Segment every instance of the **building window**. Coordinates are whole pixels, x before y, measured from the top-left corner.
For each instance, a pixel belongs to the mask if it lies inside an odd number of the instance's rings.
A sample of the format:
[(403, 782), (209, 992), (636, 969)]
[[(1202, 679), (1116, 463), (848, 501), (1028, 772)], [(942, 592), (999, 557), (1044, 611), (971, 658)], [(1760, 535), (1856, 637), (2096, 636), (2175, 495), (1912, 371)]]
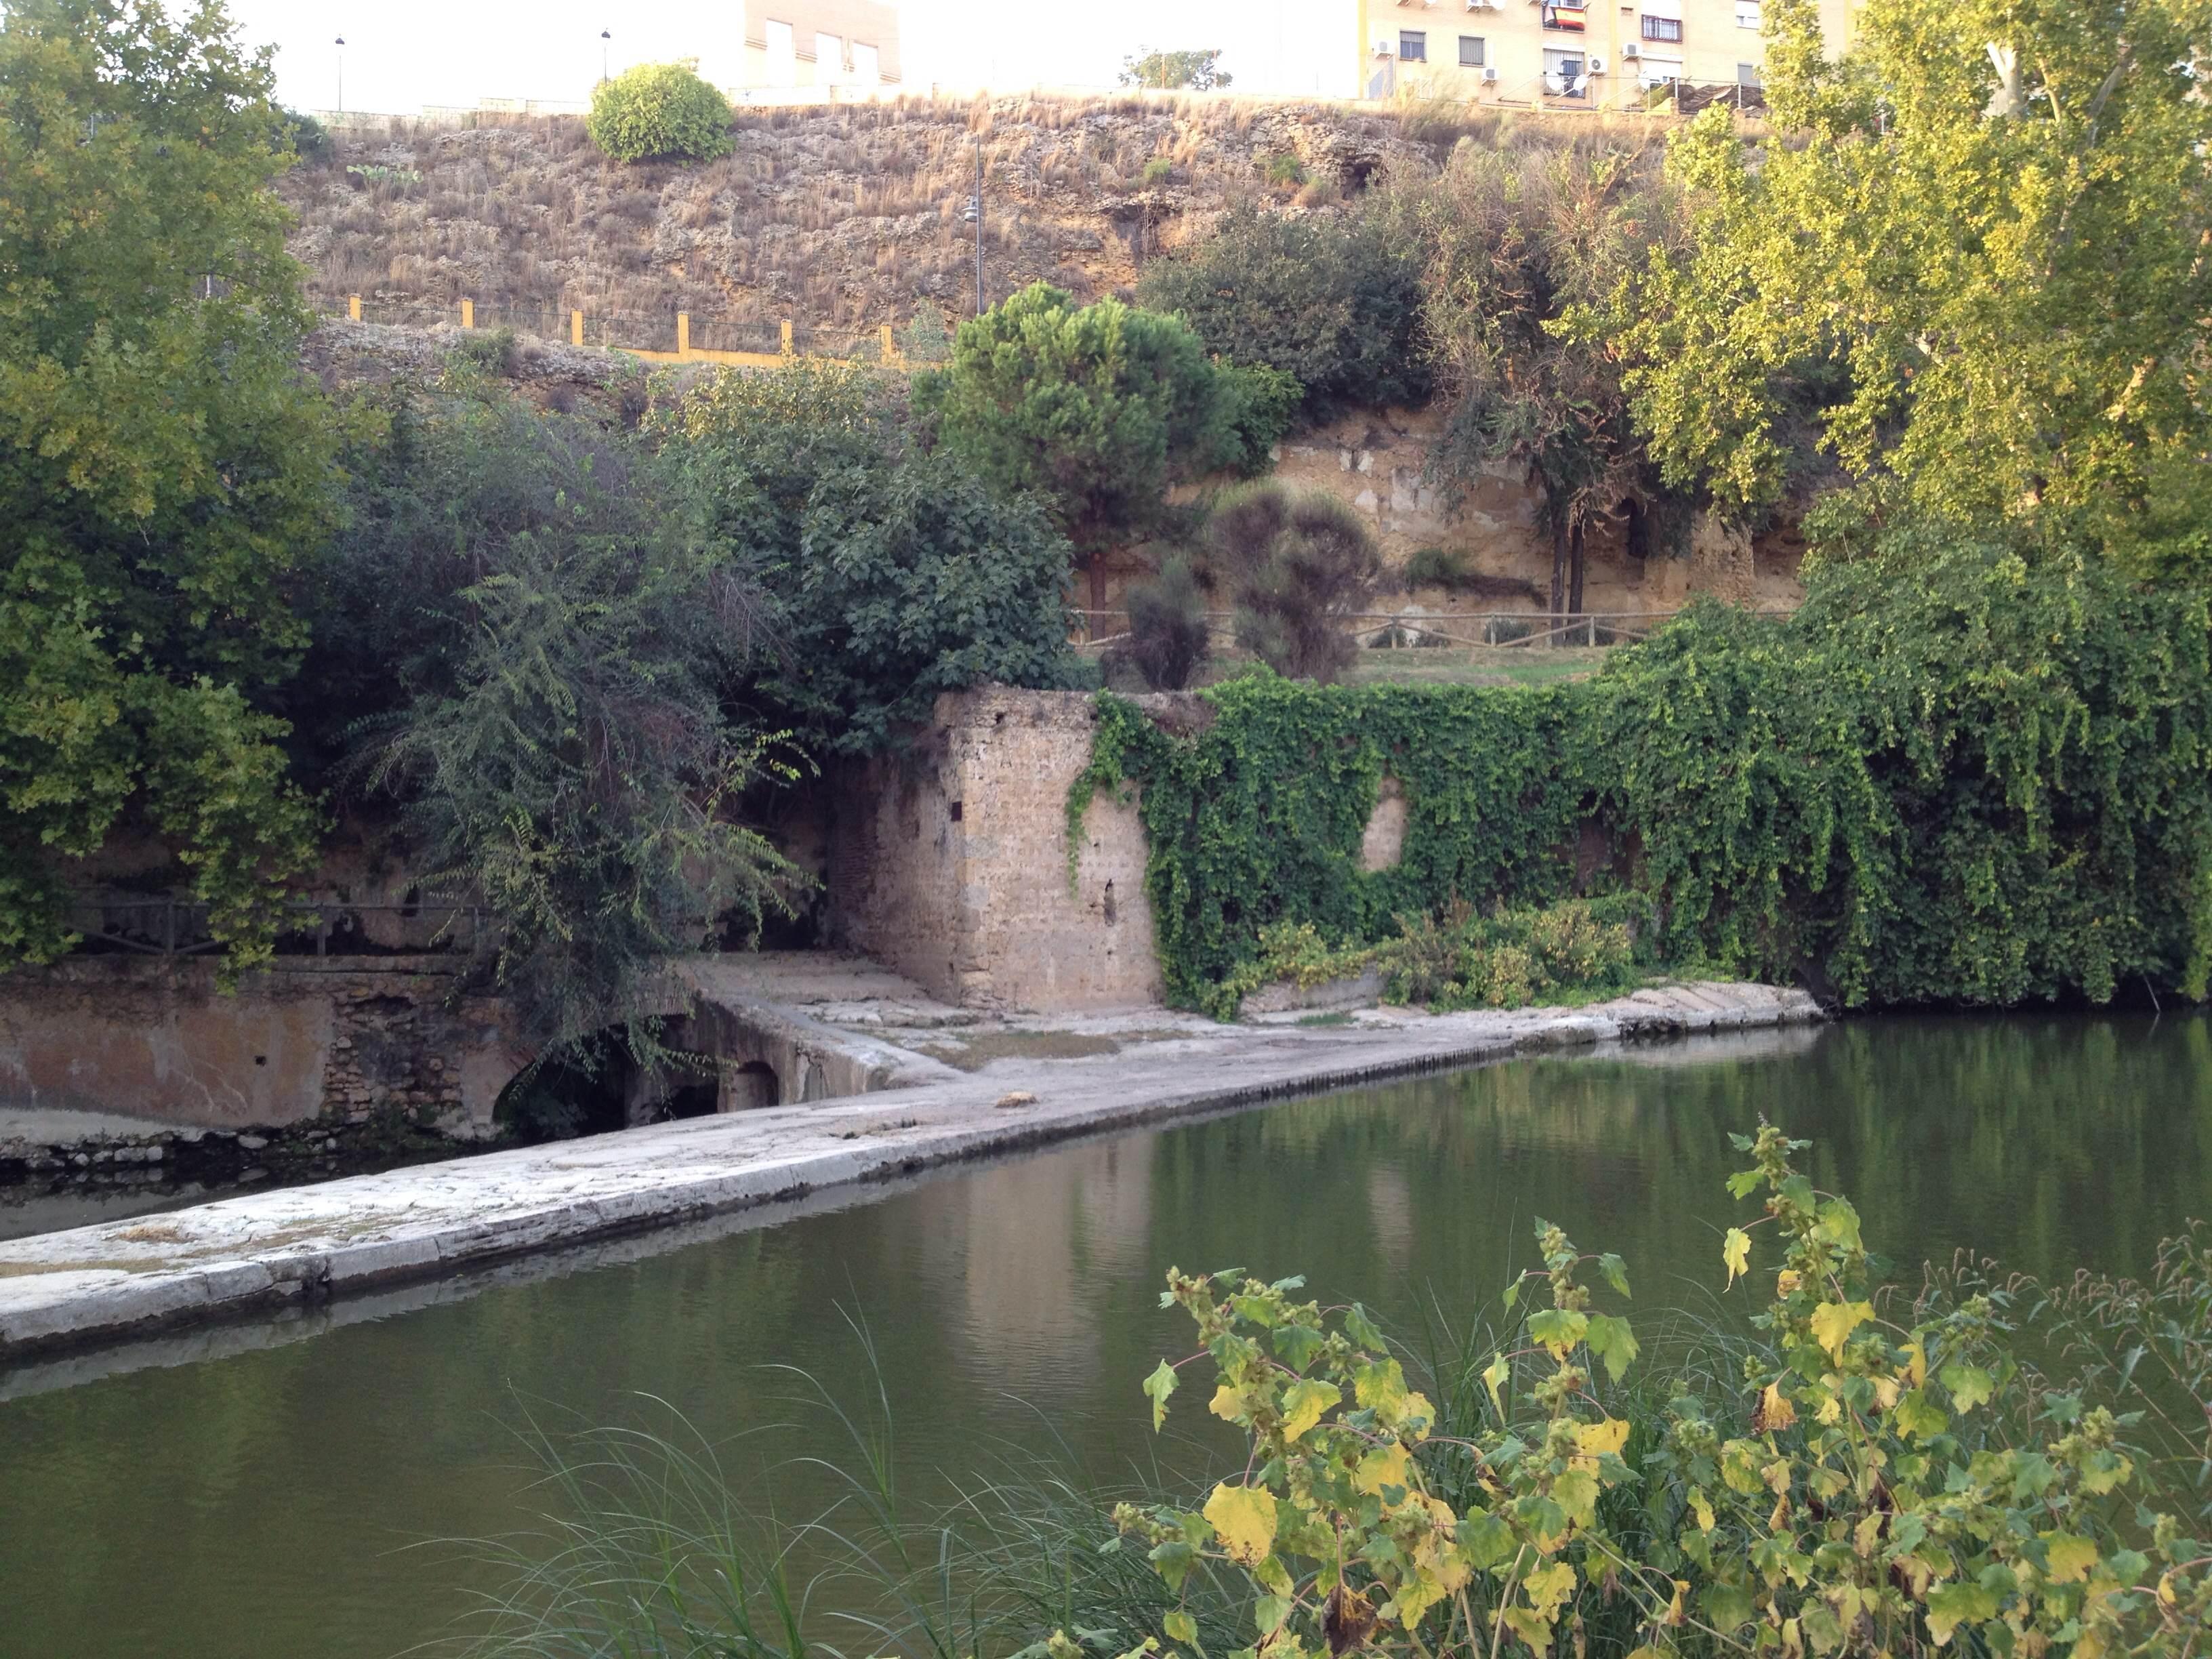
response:
[(874, 46), (854, 42), (851, 47), (853, 77), (856, 83), (864, 88), (874, 88), (881, 82), (879, 50)]
[(1759, 67), (1757, 64), (1740, 63), (1736, 65), (1736, 80), (1739, 86), (1746, 88), (1757, 88), (1760, 86)]
[(1682, 60), (1650, 58), (1647, 56), (1641, 60), (1638, 68), (1639, 82), (1646, 89), (1662, 87), (1682, 79)]
[(1542, 24), (1547, 28), (1583, 33), (1586, 27), (1586, 9), (1580, 4), (1546, 3), (1543, 8)]
[(770, 86), (787, 87), (795, 85), (797, 81), (794, 33), (793, 25), (769, 19), (764, 24), (767, 81)]
[(1544, 54), (1544, 86), (1547, 93), (1556, 97), (1579, 98), (1586, 96), (1588, 86), (1583, 53), (1578, 50), (1547, 50)]
[(1462, 67), (1480, 68), (1486, 63), (1486, 41), (1484, 38), (1462, 35), (1458, 38), (1458, 61)]
[(1425, 62), (1425, 32), (1401, 30), (1399, 37), (1399, 59), (1407, 62)]
[(1682, 39), (1682, 21), (1679, 19), (1647, 15), (1641, 18), (1641, 34), (1644, 40), (1660, 42), (1680, 42)]
[(815, 34), (816, 81), (817, 85), (832, 84), (843, 79), (843, 44), (842, 37), (836, 34), (818, 32)]
[(1761, 0), (1735, 0), (1735, 12), (1736, 26), (1740, 28), (1755, 31), (1761, 29), (1763, 23)]

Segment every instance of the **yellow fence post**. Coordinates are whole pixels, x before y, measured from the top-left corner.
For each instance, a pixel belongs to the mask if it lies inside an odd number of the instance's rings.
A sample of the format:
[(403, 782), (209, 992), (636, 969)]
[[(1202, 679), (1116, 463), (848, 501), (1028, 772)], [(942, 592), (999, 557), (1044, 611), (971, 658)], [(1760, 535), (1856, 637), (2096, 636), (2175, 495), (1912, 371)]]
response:
[(350, 320), (359, 322), (362, 319), (362, 297), (356, 294), (349, 296), (349, 316)]
[(473, 314), (473, 304), (471, 300), (464, 299), (460, 301), (461, 319), (461, 325), (464, 330), (472, 330), (475, 326)]
[(886, 323), (879, 325), (880, 356), (882, 361), (888, 365), (895, 361), (896, 355), (891, 325)]
[(584, 330), (583, 313), (579, 308), (571, 311), (571, 344), (580, 347), (584, 344)]
[(688, 312), (679, 311), (677, 314), (677, 353), (679, 358), (688, 357), (690, 351), (690, 329)]
[(793, 325), (791, 320), (784, 319), (781, 325), (781, 354), (787, 357), (793, 355)]

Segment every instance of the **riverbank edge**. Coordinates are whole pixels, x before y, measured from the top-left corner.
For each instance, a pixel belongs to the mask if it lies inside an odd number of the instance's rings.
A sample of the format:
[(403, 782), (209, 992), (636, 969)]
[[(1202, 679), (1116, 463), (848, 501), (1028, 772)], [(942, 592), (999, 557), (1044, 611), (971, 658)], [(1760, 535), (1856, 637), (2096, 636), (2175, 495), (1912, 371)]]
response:
[(1807, 993), (1752, 985), (1700, 983), (1652, 988), (1593, 1008), (1414, 1016), (1337, 1028), (1242, 1026), (1101, 1060), (1000, 1063), (957, 1082), (681, 1122), (228, 1199), (135, 1222), (111, 1223), (0, 1244), (0, 1364), (100, 1346), (187, 1325), (245, 1317), (419, 1279), (452, 1276), (516, 1256), (628, 1234), (959, 1161), (1278, 1099), (1541, 1053), (1818, 1022), (1829, 1016)]

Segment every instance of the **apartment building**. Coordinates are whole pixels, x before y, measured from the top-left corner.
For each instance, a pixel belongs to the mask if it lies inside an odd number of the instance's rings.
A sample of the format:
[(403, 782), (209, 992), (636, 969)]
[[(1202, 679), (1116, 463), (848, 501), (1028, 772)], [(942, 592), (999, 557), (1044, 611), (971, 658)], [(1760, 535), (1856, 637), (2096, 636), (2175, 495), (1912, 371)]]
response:
[[(1632, 109), (1672, 102), (1702, 103), (1717, 97), (1757, 102), (1764, 45), (1762, 0), (1354, 0), (1358, 18), (1359, 94), (1363, 98), (1441, 97), (1510, 106)], [(1851, 0), (1820, 0), (1821, 23), (1831, 44), (1846, 40)]]
[(876, 0), (744, 0), (743, 71), (739, 91), (808, 88), (864, 96), (895, 87), (901, 80), (896, 8)]

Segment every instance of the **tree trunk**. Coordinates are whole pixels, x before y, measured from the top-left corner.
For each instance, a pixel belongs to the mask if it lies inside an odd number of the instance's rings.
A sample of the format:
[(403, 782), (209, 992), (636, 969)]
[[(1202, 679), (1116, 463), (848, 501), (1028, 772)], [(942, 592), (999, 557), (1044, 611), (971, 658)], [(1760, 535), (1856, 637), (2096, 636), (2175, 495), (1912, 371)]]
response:
[[(1095, 612), (1103, 612), (1107, 609), (1106, 592), (1106, 573), (1103, 550), (1093, 550), (1088, 556), (1090, 584), (1090, 609)], [(1092, 622), (1094, 627), (1098, 625), (1100, 619), (1094, 616)]]
[(1571, 616), (1580, 616), (1583, 611), (1585, 567), (1585, 527), (1583, 520), (1577, 520), (1571, 531), (1568, 600), (1568, 610)]
[(1566, 596), (1566, 575), (1568, 555), (1568, 531), (1563, 516), (1554, 514), (1552, 524), (1553, 560), (1550, 591), (1550, 625), (1555, 629), (1564, 625)]

